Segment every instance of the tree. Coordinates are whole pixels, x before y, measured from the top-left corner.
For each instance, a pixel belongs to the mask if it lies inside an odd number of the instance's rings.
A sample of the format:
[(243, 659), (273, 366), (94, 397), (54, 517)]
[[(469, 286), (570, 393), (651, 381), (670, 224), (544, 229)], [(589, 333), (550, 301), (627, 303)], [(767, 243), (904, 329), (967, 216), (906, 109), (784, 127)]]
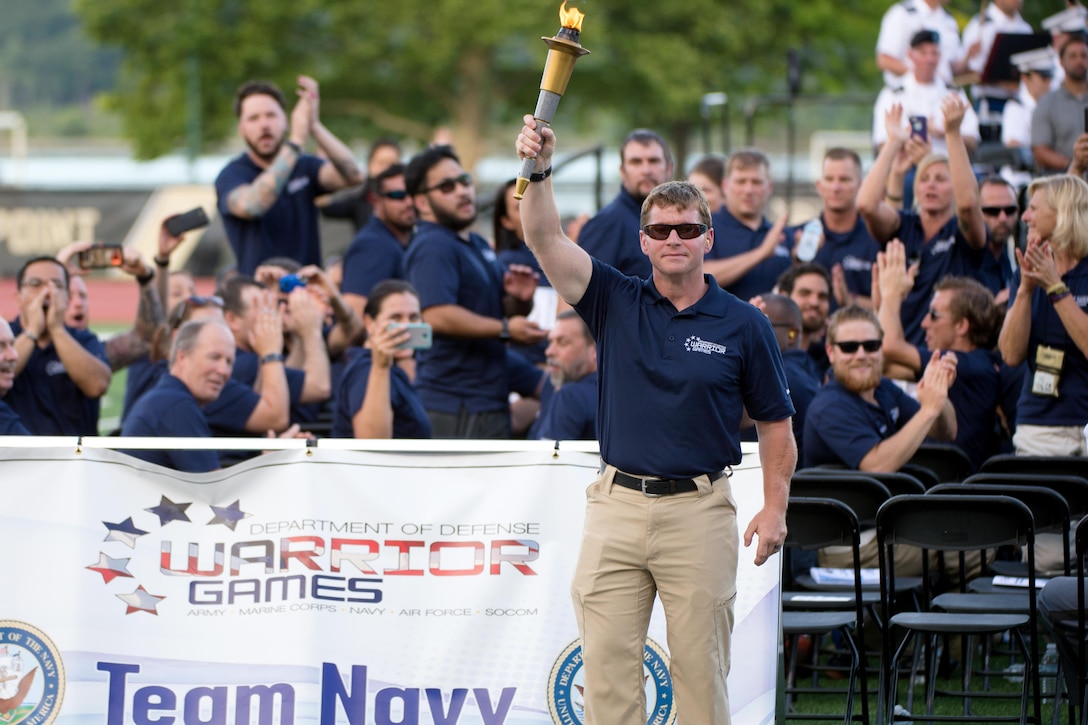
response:
[[(232, 125), (229, 99), (236, 85), (250, 77), (268, 77), (290, 87), (294, 75), (302, 71), (322, 80), (323, 114), (331, 127), (346, 136), (381, 131), (426, 140), (435, 126), (449, 125), (456, 145), (469, 167), (491, 144), (507, 150), (520, 115), (533, 109), (546, 50), (539, 37), (558, 30), (558, 2), (525, 3), (494, 0), (399, 0), (380, 4), (337, 0), (181, 0), (177, 5), (148, 0), (78, 0), (77, 7), (95, 38), (124, 49), (123, 84), (112, 98), (141, 156), (155, 156), (177, 147), (185, 136), (186, 89), (199, 79), (203, 142), (222, 140)], [(598, 126), (602, 118), (613, 117), (626, 128), (643, 125), (673, 128), (696, 116), (703, 93), (724, 90), (734, 96), (784, 89), (786, 49), (792, 45), (807, 48), (811, 82), (827, 89), (879, 85), (872, 52), (882, 8), (863, 0), (823, 0), (800, 4), (790, 0), (688, 0), (647, 7), (614, 0), (592, 0), (578, 5), (586, 14), (581, 42), (593, 52), (579, 61), (556, 123)]]

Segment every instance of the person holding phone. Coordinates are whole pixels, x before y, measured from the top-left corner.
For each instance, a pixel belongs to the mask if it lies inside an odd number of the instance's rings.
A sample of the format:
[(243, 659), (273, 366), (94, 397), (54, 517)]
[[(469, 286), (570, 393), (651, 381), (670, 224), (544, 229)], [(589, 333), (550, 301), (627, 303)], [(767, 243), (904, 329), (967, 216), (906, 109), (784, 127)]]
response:
[(928, 141), (932, 146), (932, 151), (944, 155), (948, 153), (944, 118), (940, 109), (943, 101), (949, 94), (955, 94), (968, 106), (958, 130), (969, 151), (976, 149), (980, 141), (978, 118), (963, 91), (948, 85), (938, 75), (942, 50), (938, 34), (931, 30), (921, 30), (911, 37), (909, 55), (911, 67), (899, 80), (884, 87), (878, 97), (874, 108), (873, 143), (879, 149), (889, 138), (884, 122), (885, 114), (892, 105), (903, 106), (902, 125), (906, 129), (912, 116), (921, 118), (912, 132), (924, 142)]
[[(284, 96), (273, 83), (249, 81), (238, 88), (234, 104), (239, 133), (247, 145), (246, 152), (232, 160), (221, 172), (215, 182), (220, 214), (241, 275), (253, 275), (260, 261), (277, 256), (288, 256), (303, 264), (321, 265), (322, 258), (315, 198), (327, 192), (364, 181), (364, 176), (349, 148), (320, 122), (318, 82), (312, 78), (299, 75), (297, 91), (299, 99), (288, 118)], [(302, 152), (302, 147), (311, 137), (327, 159)]]
[(927, 315), (935, 284), (948, 274), (977, 278), (987, 243), (987, 232), (981, 208), (978, 182), (973, 172), (960, 127), (969, 109), (968, 101), (958, 95), (948, 95), (942, 103), (942, 125), (946, 129), (949, 155), (928, 154), (918, 165), (914, 181), (914, 209), (896, 210), (885, 198), (885, 187), (894, 162), (909, 139), (909, 132), (903, 122), (904, 107), (894, 103), (884, 115), (888, 139), (862, 184), (858, 197), (858, 210), (876, 242), (883, 246), (896, 237), (905, 244), (908, 263), (914, 269), (914, 285), (902, 305), (902, 322), (906, 340), (914, 345), (922, 345), (926, 336), (921, 321)]
[(430, 438), (432, 433), (430, 421), (405, 369), (405, 363), (410, 362), (414, 354), (411, 331), (406, 325), (418, 325), (422, 319), (419, 297), (412, 285), (402, 280), (391, 279), (380, 282), (372, 288), (364, 312), (364, 321), (367, 337), (364, 347), (356, 352), (344, 372), (336, 396), (332, 437), (349, 438)]

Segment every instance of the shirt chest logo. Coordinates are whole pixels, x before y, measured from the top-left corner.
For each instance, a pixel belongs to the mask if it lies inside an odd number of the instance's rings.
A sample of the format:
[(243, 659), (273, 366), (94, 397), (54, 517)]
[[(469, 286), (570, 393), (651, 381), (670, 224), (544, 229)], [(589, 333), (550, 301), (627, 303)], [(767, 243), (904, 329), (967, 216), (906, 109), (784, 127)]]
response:
[(723, 355), (727, 352), (726, 346), (716, 343), (703, 340), (697, 336), (689, 336), (684, 343), (685, 350), (689, 352), (696, 352), (708, 355), (716, 354)]
[(947, 239), (933, 242), (930, 247), (930, 251), (931, 255), (935, 256), (939, 254), (944, 254), (950, 252), (955, 243), (955, 238), (954, 236)]
[(310, 182), (309, 177), (296, 177), (287, 183), (287, 192), (290, 194), (294, 194), (308, 186)]

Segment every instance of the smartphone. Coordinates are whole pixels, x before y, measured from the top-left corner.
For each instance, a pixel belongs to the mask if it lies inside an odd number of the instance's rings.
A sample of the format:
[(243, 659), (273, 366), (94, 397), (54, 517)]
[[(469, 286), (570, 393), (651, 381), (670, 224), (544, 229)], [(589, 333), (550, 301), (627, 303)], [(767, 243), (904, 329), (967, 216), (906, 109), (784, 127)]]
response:
[(923, 116), (910, 116), (909, 121), (911, 129), (911, 135), (917, 137), (924, 142), (928, 141), (927, 118)]
[(204, 227), (210, 223), (207, 215), (202, 207), (197, 207), (189, 211), (169, 218), (165, 222), (166, 228), (172, 236), (176, 237), (188, 231)]
[(95, 245), (79, 253), (78, 262), (80, 269), (94, 269), (116, 267), (123, 265), (123, 253), (121, 245)]
[(400, 327), (406, 329), (409, 333), (409, 339), (396, 347), (401, 349), (426, 349), (432, 347), (432, 328), (430, 324), (426, 323), (411, 323), (401, 326), (394, 323), (390, 325), (388, 329)]

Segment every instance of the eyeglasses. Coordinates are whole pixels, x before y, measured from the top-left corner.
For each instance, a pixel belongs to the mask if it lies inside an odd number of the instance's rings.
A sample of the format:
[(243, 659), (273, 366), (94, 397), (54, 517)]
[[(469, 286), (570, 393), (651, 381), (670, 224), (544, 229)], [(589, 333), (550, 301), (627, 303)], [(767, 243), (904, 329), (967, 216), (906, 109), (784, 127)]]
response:
[(473, 184), (472, 174), (464, 173), (459, 176), (448, 178), (429, 187), (421, 189), (419, 193), (426, 193), (437, 190), (444, 194), (449, 194), (454, 192), (458, 184), (466, 188), (471, 188)]
[(183, 322), (187, 321), (188, 317), (194, 309), (198, 309), (213, 306), (223, 310), (224, 302), (221, 297), (215, 295), (205, 296), (194, 295), (184, 300), (175, 307), (170, 317), (170, 327), (173, 329), (180, 327)]
[(1011, 217), (1019, 211), (1019, 207), (1016, 205), (1009, 205), (1007, 206), (989, 206), (981, 207), (982, 213), (987, 216), (998, 216), (1002, 211), (1007, 215), (1005, 216)]
[(872, 339), (861, 341), (840, 341), (833, 343), (845, 354), (853, 354), (857, 352), (859, 348), (863, 348), (866, 353), (873, 353), (879, 351), (882, 346), (882, 341), (878, 339)]
[(708, 231), (708, 226), (704, 224), (688, 223), (682, 224), (649, 224), (642, 227), (642, 231), (651, 238), (657, 240), (665, 240), (669, 238), (673, 230), (675, 230), (679, 238), (687, 240), (696, 238), (704, 234)]
[(379, 196), (389, 199), (398, 201), (406, 199), (408, 195), (407, 191), (403, 190), (392, 190), (394, 191), (380, 192)]

